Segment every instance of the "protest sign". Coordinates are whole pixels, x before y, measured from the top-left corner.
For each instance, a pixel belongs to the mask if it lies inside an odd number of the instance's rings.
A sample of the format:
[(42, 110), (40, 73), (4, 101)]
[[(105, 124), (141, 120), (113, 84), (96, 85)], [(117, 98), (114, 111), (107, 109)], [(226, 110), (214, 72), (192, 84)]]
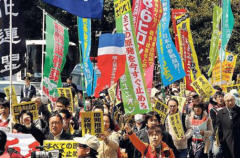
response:
[(48, 151), (57, 150), (62, 150), (62, 157), (65, 158), (63, 157), (72, 158), (76, 158), (77, 156), (77, 148), (79, 143), (71, 140), (44, 140), (43, 146), (44, 144), (44, 150)]
[(177, 114), (169, 115), (170, 125), (174, 132), (175, 136), (179, 139), (180, 139), (184, 136), (184, 132), (181, 119), (180, 120), (180, 115), (179, 113), (175, 113)]
[(207, 79), (206, 79), (204, 75), (199, 76), (194, 82), (193, 81), (191, 85), (195, 90), (198, 94), (204, 98), (209, 98), (209, 97), (214, 95), (215, 94), (215, 90), (214, 89)]
[[(16, 87), (12, 86), (12, 104), (17, 104), (18, 103), (17, 98), (17, 97), (16, 93), (15, 88)], [(4, 91), (6, 95), (8, 101), (9, 99), (10, 101), (10, 86), (9, 86), (5, 88), (4, 87)]]
[(11, 106), (12, 110), (12, 114), (14, 122), (18, 122), (19, 114), (20, 114), (22, 110), (26, 110), (31, 112), (33, 116), (33, 120), (37, 120), (38, 118), (38, 111), (37, 104), (34, 104), (36, 103), (31, 101), (29, 102), (25, 102), (17, 104), (14, 104)]
[(179, 96), (184, 97), (185, 96), (186, 86), (184, 82), (181, 82), (180, 85), (180, 91)]
[(161, 123), (164, 123), (165, 119), (167, 115), (168, 110), (168, 106), (167, 105), (163, 103), (158, 100), (157, 102), (156, 100), (155, 106), (153, 108), (154, 112), (155, 111), (160, 115), (161, 119)]
[(182, 113), (185, 105), (186, 99), (185, 97), (176, 96), (172, 96), (172, 98), (175, 98), (178, 102), (178, 108), (181, 113)]
[(108, 89), (108, 93), (111, 101), (116, 103), (114, 104), (117, 105), (121, 103), (121, 101), (119, 97), (118, 97), (116, 93), (117, 87), (117, 83), (116, 83)]
[(84, 134), (89, 134), (98, 136), (98, 135), (103, 133), (104, 129), (103, 128), (103, 113), (101, 112), (81, 112), (81, 122), (82, 132), (82, 136), (86, 135)]
[(72, 113), (73, 111), (74, 104), (73, 106), (74, 103), (73, 102), (73, 97), (72, 93), (71, 88), (57, 88), (59, 96), (61, 96), (65, 97), (69, 99), (70, 104), (68, 108)]

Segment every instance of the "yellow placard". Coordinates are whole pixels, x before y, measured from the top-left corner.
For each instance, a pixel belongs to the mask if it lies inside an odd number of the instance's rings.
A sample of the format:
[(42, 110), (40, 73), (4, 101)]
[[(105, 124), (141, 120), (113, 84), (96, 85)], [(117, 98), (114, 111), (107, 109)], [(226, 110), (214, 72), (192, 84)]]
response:
[(199, 76), (194, 82), (193, 81), (191, 85), (195, 90), (198, 94), (204, 98), (209, 98), (209, 97), (214, 95), (215, 94), (215, 90), (205, 77), (206, 76), (203, 75)]
[(103, 113), (101, 112), (81, 112), (81, 122), (82, 132), (82, 136), (86, 135), (84, 134), (89, 134), (98, 136), (98, 135), (103, 133), (104, 132), (103, 119)]
[(73, 102), (73, 97), (71, 88), (58, 88), (57, 87), (59, 96), (61, 96), (65, 97), (69, 99), (70, 104), (68, 108), (69, 111), (72, 112), (73, 112), (74, 103)]
[[(17, 99), (16, 90), (15, 92), (15, 88), (12, 84), (12, 104), (17, 104), (18, 103)], [(10, 100), (10, 86), (6, 87), (5, 86), (4, 91), (8, 100)]]
[(33, 120), (37, 120), (38, 118), (38, 111), (37, 104), (34, 104), (36, 103), (31, 101), (29, 102), (25, 102), (17, 104), (14, 104), (11, 106), (12, 110), (12, 114), (14, 122), (18, 122), (19, 114), (20, 114), (22, 110), (26, 110), (31, 112), (33, 115)]
[(130, 1), (126, 0), (115, 0), (114, 2), (115, 14), (116, 18), (121, 16), (125, 14), (130, 11), (131, 11), (131, 6)]
[(160, 115), (161, 119), (161, 123), (165, 123), (164, 122), (168, 112), (168, 106), (167, 105), (163, 103), (158, 100), (155, 102), (155, 104), (153, 108), (154, 112), (155, 111)]
[(121, 103), (121, 102), (120, 98), (119, 100), (116, 93), (117, 83), (116, 83), (108, 89), (108, 93), (111, 101), (114, 102), (115, 100), (115, 105), (117, 105)]
[(179, 139), (180, 139), (184, 136), (184, 132), (182, 124), (180, 117), (180, 114), (179, 113), (175, 113), (177, 114), (169, 115), (170, 124), (172, 129), (173, 129), (175, 136)]
[(57, 150), (63, 150), (62, 155), (63, 158), (77, 158), (77, 148), (79, 143), (74, 141), (68, 140), (70, 141), (65, 140), (61, 141), (63, 140), (44, 140), (43, 144), (44, 146), (44, 150), (48, 151)]
[(180, 91), (179, 96), (184, 97), (185, 96), (186, 86), (184, 82), (180, 82)]
[(176, 96), (172, 96), (172, 98), (175, 98), (178, 102), (179, 105), (178, 108), (181, 113), (183, 112), (183, 108), (184, 108), (186, 102), (186, 98), (184, 97)]

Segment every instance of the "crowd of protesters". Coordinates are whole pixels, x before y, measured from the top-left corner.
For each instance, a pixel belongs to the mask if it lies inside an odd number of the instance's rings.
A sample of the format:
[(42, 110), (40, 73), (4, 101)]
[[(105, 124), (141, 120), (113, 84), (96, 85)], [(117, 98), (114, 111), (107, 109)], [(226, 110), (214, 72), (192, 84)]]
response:
[[(38, 107), (39, 119), (33, 121), (33, 114), (25, 110), (21, 111), (18, 121), (12, 126), (12, 133), (25, 133), (30, 134), (42, 145), (44, 140), (74, 140), (79, 143), (77, 155), (81, 157), (118, 158), (138, 158), (142, 157), (155, 158), (162, 158), (166, 157), (173, 158), (208, 158), (240, 158), (240, 108), (238, 102), (238, 94), (237, 90), (233, 90), (229, 93), (225, 94), (219, 86), (214, 86), (216, 93), (206, 101), (195, 92), (189, 92), (184, 94), (186, 98), (186, 102), (182, 111), (180, 111), (178, 101), (171, 96), (178, 96), (180, 91), (179, 84), (175, 83), (163, 89), (161, 86), (155, 86), (155, 94), (151, 95), (152, 107), (157, 100), (166, 104), (169, 109), (166, 118), (161, 118), (157, 112), (153, 111), (143, 114), (137, 114), (133, 116), (125, 115), (122, 103), (117, 105), (110, 101), (107, 91), (101, 92), (100, 98), (89, 97), (85, 97), (82, 91), (77, 89), (69, 78), (67, 86), (72, 88), (73, 94), (77, 96), (78, 100), (78, 105), (74, 108), (74, 112), (69, 111), (69, 107), (70, 103), (68, 99), (62, 96), (58, 98), (54, 106), (49, 106), (50, 102), (44, 97), (36, 96), (30, 92), (35, 91), (27, 83), (25, 87), (29, 87), (29, 93), (24, 93), (24, 89), (22, 94), (29, 97), (22, 98), (22, 101), (35, 101)], [(81, 112), (86, 111), (103, 111), (104, 132), (97, 137), (92, 135), (86, 134), (82, 137), (81, 122)], [(11, 125), (10, 120), (10, 104), (3, 98), (0, 99), (0, 127), (7, 127)], [(175, 136), (169, 117), (177, 113), (180, 114), (181, 123), (184, 130), (184, 135), (180, 139)], [(0, 130), (0, 157), (8, 154), (9, 149), (5, 148), (6, 138), (6, 134)]]

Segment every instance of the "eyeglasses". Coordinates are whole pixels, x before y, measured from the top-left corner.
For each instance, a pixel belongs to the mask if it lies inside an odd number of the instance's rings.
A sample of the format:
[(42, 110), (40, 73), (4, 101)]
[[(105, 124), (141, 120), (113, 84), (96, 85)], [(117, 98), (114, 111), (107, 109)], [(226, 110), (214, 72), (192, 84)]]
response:
[(79, 144), (79, 148), (88, 148), (88, 146), (84, 144)]

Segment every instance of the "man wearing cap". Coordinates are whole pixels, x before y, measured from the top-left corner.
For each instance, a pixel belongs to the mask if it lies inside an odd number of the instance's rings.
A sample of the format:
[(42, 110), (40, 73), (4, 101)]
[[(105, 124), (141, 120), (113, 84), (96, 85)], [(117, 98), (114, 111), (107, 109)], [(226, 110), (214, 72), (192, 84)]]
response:
[(36, 88), (32, 85), (30, 83), (30, 77), (26, 77), (28, 76), (24, 77), (25, 83), (25, 84), (21, 89), (21, 99), (26, 98), (30, 98), (31, 100), (33, 96), (36, 96)]
[(91, 135), (87, 134), (85, 134), (84, 137), (75, 137), (74, 140), (79, 143), (79, 144), (77, 152), (77, 156), (80, 158), (96, 158), (98, 153), (97, 151), (100, 145), (100, 144), (96, 136)]
[(10, 120), (9, 113), (10, 115), (10, 106), (9, 102), (1, 98), (0, 101), (0, 127), (8, 127)]

